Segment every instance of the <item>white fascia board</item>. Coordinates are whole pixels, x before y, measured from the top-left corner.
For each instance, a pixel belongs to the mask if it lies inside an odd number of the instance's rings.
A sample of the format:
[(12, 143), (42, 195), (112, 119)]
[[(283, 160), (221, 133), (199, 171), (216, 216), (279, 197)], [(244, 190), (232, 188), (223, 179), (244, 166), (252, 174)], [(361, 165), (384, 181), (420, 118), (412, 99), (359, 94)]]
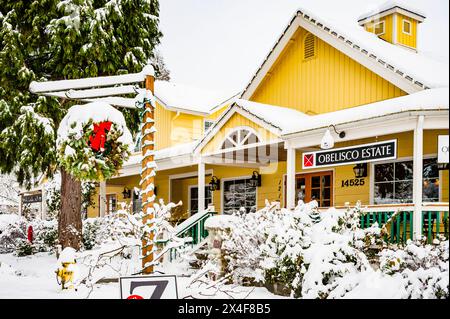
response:
[[(186, 167), (191, 166), (196, 164), (191, 154), (187, 154), (185, 155), (179, 156), (157, 160), (156, 159), (157, 171), (161, 171), (178, 168)], [(119, 172), (119, 176), (115, 176), (114, 178), (118, 178), (137, 175), (141, 174), (142, 167), (141, 163), (135, 163), (131, 165), (126, 165), (122, 167), (122, 168)]]
[(262, 127), (275, 135), (280, 136), (282, 132), (281, 133), (281, 129), (275, 126), (270, 124), (269, 121), (258, 117), (252, 113), (243, 108), (238, 105), (237, 106), (236, 112)]
[(234, 104), (233, 104), (224, 112), (223, 112), (221, 116), (216, 122), (209, 130), (207, 133), (194, 148), (194, 151), (193, 149), (194, 154), (199, 155), (204, 146), (218, 133), (223, 126), (231, 117), (236, 111)]
[(338, 50), (342, 52), (354, 60), (406, 92), (411, 94), (422, 90), (419, 87), (398, 74), (384, 66), (386, 63), (381, 59), (373, 55), (367, 55), (353, 48), (354, 42), (347, 43), (348, 40), (344, 41), (339, 39), (339, 33), (335, 36), (319, 27), (303, 18), (299, 18), (299, 24), (300, 26), (318, 37)]
[(115, 97), (104, 97), (106, 98), (90, 99), (83, 99), (80, 101), (87, 102), (97, 102), (101, 101), (114, 106), (127, 108), (131, 109), (135, 109), (136, 107), (135, 103), (135, 99), (131, 98)]
[[(343, 124), (339, 124), (339, 129), (346, 132), (346, 137), (342, 139), (336, 137), (335, 142), (342, 142), (393, 134), (405, 132), (409, 131), (413, 131), (417, 123), (417, 117), (420, 115), (426, 115), (424, 128), (429, 129), (448, 129), (448, 111), (436, 111), (440, 113), (426, 111), (418, 112), (411, 112), (399, 113), (386, 116), (369, 119)], [(281, 137), (285, 140), (285, 148), (293, 147), (294, 148), (301, 148), (319, 145), (327, 126), (316, 129)]]
[(38, 82), (34, 81), (30, 83), (29, 89), (31, 93), (39, 93), (59, 91), (64, 91), (72, 89), (82, 89), (96, 87), (100, 87), (117, 85), (121, 84), (142, 83), (145, 79), (145, 73), (139, 73), (112, 76), (96, 77), (80, 79), (54, 81)]
[(297, 14), (292, 18), (291, 22), (278, 40), (275, 44), (272, 50), (263, 62), (260, 68), (256, 72), (255, 76), (253, 77), (241, 96), (241, 99), (249, 100), (259, 85), (265, 77), (269, 71), (296, 31), (299, 26), (298, 20), (299, 21)]

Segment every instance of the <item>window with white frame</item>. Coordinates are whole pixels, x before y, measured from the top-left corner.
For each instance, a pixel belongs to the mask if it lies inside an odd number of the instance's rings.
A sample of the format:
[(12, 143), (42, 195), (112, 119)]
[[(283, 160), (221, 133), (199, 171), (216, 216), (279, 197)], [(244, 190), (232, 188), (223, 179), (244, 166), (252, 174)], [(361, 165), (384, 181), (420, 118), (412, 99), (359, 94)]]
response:
[(235, 180), (224, 181), (223, 194), (223, 204), (224, 214), (232, 214), (239, 211), (243, 210), (247, 213), (256, 212), (256, 202), (257, 198), (256, 193), (256, 186), (252, 186), (249, 179), (239, 179)]
[(411, 33), (411, 22), (407, 20), (403, 19), (402, 25), (402, 29), (403, 33), (410, 35)]
[(374, 24), (374, 32), (377, 36), (382, 35), (385, 33), (385, 21), (381, 21)]
[(214, 121), (210, 120), (206, 120), (205, 118), (204, 123), (204, 132), (206, 132), (211, 128), (214, 123)]
[(230, 133), (226, 138), (222, 145), (221, 149), (228, 149), (243, 146), (252, 144), (260, 142), (260, 140), (258, 136), (249, 128), (248, 128), (242, 127), (244, 128), (239, 128)]
[[(413, 160), (401, 161), (378, 164), (374, 164), (374, 204), (412, 203), (413, 189)], [(428, 202), (435, 202), (439, 201), (439, 172), (437, 164), (437, 158), (423, 159), (423, 201)]]
[[(198, 213), (198, 187), (196, 186), (191, 186), (189, 190), (189, 200), (190, 206), (189, 208), (191, 216), (197, 213)], [(205, 206), (203, 207), (207, 208), (209, 204), (213, 203), (212, 202), (212, 193), (209, 187), (205, 187)]]

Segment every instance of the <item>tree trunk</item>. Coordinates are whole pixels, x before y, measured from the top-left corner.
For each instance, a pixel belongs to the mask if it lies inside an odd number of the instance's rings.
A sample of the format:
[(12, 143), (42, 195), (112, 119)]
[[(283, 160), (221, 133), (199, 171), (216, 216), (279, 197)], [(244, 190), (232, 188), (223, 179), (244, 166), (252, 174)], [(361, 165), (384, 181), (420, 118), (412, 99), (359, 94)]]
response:
[(61, 169), (61, 211), (59, 215), (58, 228), (59, 243), (61, 244), (63, 249), (67, 247), (71, 247), (77, 250), (81, 248), (82, 232), (81, 205), (82, 200), (81, 189), (81, 182), (72, 177), (72, 176), (63, 169)]

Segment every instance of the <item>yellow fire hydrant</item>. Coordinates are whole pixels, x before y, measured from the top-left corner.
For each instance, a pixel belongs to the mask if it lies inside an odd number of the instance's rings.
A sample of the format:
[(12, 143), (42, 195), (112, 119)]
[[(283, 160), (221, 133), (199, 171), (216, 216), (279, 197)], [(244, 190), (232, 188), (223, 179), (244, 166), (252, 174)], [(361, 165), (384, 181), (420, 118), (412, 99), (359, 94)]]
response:
[(62, 289), (74, 289), (74, 284), (76, 263), (75, 256), (76, 251), (73, 248), (67, 247), (61, 253), (58, 259), (58, 269), (55, 271), (58, 284), (62, 286)]

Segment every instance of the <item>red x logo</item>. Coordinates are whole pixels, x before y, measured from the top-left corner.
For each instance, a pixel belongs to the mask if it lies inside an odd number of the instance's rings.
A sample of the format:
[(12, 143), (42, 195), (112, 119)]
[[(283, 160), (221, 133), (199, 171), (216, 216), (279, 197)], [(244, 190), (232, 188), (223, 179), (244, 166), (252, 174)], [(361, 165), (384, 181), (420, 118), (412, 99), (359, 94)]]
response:
[(314, 165), (314, 154), (307, 154), (309, 155), (304, 155), (304, 167), (313, 167)]

